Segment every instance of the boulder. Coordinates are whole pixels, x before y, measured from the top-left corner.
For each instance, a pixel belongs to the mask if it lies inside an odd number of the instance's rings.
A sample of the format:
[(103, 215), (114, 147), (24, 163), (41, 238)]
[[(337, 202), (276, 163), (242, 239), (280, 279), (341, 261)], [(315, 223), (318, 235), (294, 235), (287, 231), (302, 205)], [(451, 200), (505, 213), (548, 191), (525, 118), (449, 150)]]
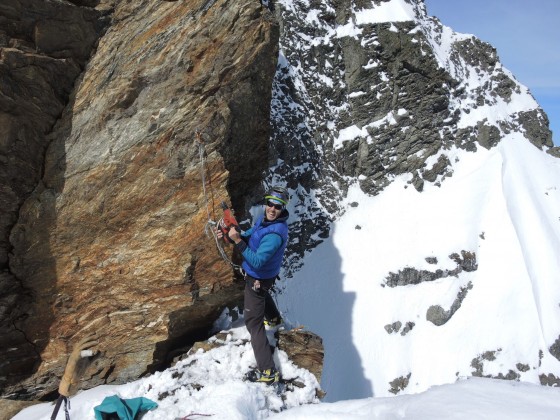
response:
[[(11, 256), (6, 276), (18, 285), (11, 298), (19, 300), (18, 315), (12, 323), (21, 340), (11, 351), (12, 336), (3, 342), (0, 358), (9, 374), (2, 384), (2, 394), (20, 398), (47, 398), (56, 390), (71, 345), (94, 329), (100, 337), (98, 352), (85, 367), (81, 382), (84, 389), (104, 383), (124, 383), (166, 365), (168, 353), (209, 328), (224, 306), (240, 301), (242, 289), (230, 265), (219, 256), (213, 237), (204, 233), (208, 220), (220, 218), (220, 201), (231, 202), (240, 217), (246, 214), (245, 194), (260, 185), (268, 154), (270, 90), (278, 53), (278, 28), (267, 10), (255, 1), (208, 1), (168, 2), (145, 0), (115, 3), (110, 15), (111, 22), (82, 74), (78, 78), (62, 115), (52, 130), (45, 129), (48, 144), (42, 177), (28, 186), (34, 191), (22, 204), (9, 202), (20, 215), (10, 233)], [(48, 35), (39, 30), (43, 50), (51, 52), (72, 51), (74, 44), (60, 45), (57, 32)], [(98, 6), (108, 11), (106, 1)], [(194, 133), (201, 132), (199, 142)]]
[(315, 375), (315, 376), (320, 383), (322, 373), (324, 357), (324, 350), (321, 337), (311, 332), (300, 329), (295, 329), (291, 330), (278, 332), (278, 348), (286, 352), (289, 359), (298, 366), (308, 370)]
[(18, 277), (10, 267), (9, 259), (14, 250), (9, 237), (24, 202), (38, 185), (44, 170), (45, 153), (50, 141), (48, 136), (67, 103), (75, 82), (107, 24), (106, 13), (90, 8), (79, 8), (67, 2), (50, 0), (3, 0), (0, 7), (0, 235), (0, 393), (7, 383), (16, 383), (30, 374), (37, 366), (40, 349), (28, 336), (21, 323), (28, 317), (33, 301), (37, 299), (33, 287), (27, 287), (25, 279)]

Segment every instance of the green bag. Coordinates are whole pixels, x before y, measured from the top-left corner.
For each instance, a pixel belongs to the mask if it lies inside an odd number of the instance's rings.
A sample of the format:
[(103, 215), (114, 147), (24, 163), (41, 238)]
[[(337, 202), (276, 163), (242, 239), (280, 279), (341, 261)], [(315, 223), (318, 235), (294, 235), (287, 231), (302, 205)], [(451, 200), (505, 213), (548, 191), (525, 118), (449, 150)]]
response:
[(116, 395), (104, 398), (104, 399), (100, 405), (94, 407), (95, 416), (96, 420), (118, 419), (123, 420), (135, 420), (137, 415), (141, 412), (151, 410), (158, 407), (157, 403), (143, 397), (128, 399), (122, 399)]

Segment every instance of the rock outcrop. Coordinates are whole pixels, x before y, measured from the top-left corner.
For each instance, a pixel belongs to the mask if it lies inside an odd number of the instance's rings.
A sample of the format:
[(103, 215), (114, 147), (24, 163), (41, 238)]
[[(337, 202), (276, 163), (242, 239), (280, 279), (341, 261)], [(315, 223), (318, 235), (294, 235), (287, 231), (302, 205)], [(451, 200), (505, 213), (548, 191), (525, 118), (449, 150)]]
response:
[(0, 420), (9, 420), (18, 413), (22, 410), (30, 406), (38, 403), (38, 401), (26, 401), (18, 400), (0, 399)]
[(68, 2), (36, 0), (4, 0), (0, 5), (0, 225), (0, 389), (8, 382), (15, 383), (26, 376), (36, 367), (41, 345), (30, 340), (23, 323), (33, 302), (37, 300), (32, 288), (26, 286), (26, 280), (17, 276), (9, 267), (9, 254), (13, 252), (13, 246), (8, 237), (17, 220), (22, 204), (36, 187), (43, 174), (45, 152), (50, 141), (48, 136), (67, 103), (76, 79), (82, 71), (97, 41), (107, 24), (106, 11), (85, 7), (77, 7)]
[[(4, 255), (10, 253), (9, 263), (4, 260), (4, 300), (3, 327), (1, 355), (3, 373), (1, 387), (4, 395), (22, 398), (44, 398), (56, 389), (71, 344), (93, 328), (101, 335), (100, 354), (92, 359), (84, 374), (84, 387), (129, 381), (164, 364), (169, 351), (209, 327), (223, 306), (240, 300), (241, 287), (229, 265), (220, 258), (212, 238), (203, 234), (208, 218), (218, 218), (220, 200), (231, 201), (240, 216), (245, 214), (247, 191), (257, 190), (268, 162), (269, 114), (272, 82), (278, 53), (278, 26), (259, 2), (214, 0), (179, 2), (147, 1), (75, 2), (77, 6), (57, 1), (45, 2), (44, 8), (66, 7), (78, 14), (92, 15), (93, 28), (110, 19), (92, 57), (80, 75), (87, 53), (69, 64), (51, 59), (56, 65), (66, 64), (70, 68), (58, 71), (67, 78), (78, 77), (62, 116), (58, 120), (74, 81), (64, 86), (52, 75), (52, 85), (62, 92), (56, 96), (57, 106), (28, 104), (38, 113), (51, 112), (51, 118), (40, 129), (41, 143), (20, 134), (13, 147), (38, 149), (28, 154), (37, 160), (34, 177), (13, 169), (28, 182), (17, 198), (4, 195), (10, 215), (3, 211)], [(66, 33), (45, 23), (42, 43), (36, 50), (72, 51), (73, 44), (64, 48), (56, 44)], [(25, 16), (23, 8), (10, 11), (16, 26)], [(6, 86), (37, 87), (19, 80), (1, 86), (4, 99)], [(31, 122), (34, 115), (23, 109), (17, 114)], [(195, 142), (195, 131), (200, 130), (202, 142)], [(43, 166), (39, 156), (48, 145)], [(2, 58), (13, 52), (4, 46)], [(46, 101), (46, 94), (29, 95)], [(18, 75), (7, 70), (5, 78)]]
[[(274, 127), (271, 148), (271, 161), (275, 166), (268, 179), (284, 178), (301, 203), (296, 210), (297, 222), (292, 225), (292, 236), (298, 238), (290, 248), (290, 267), (299, 268), (303, 255), (329, 235), (329, 222), (345, 210), (339, 204), (345, 196), (349, 184), (358, 183), (363, 191), (372, 195), (380, 194), (398, 175), (409, 177), (410, 186), (421, 192), (426, 182), (439, 185), (453, 174), (453, 165), (444, 152), (456, 147), (470, 151), (493, 147), (508, 133), (521, 130), (534, 145), (551, 153), (558, 153), (552, 142), (547, 117), (524, 86), (520, 85), (500, 62), (494, 47), (469, 35), (457, 34), (427, 14), (424, 3), (417, 0), (404, 0), (392, 22), (383, 22), (385, 2), (368, 0), (359, 2), (326, 0), (318, 2), (295, 2), (279, 0), (275, 2), (276, 15), (281, 24), (281, 57), (274, 83), (271, 121)], [(527, 111), (519, 111), (512, 103), (524, 94), (529, 105)], [(483, 118), (484, 110), (500, 106), (500, 110), (492, 121)]]
[(300, 367), (304, 368), (312, 372), (320, 383), (321, 380), (324, 357), (324, 350), (321, 337), (311, 332), (298, 329), (294, 330), (284, 331), (278, 331), (278, 348), (286, 352), (290, 360)]

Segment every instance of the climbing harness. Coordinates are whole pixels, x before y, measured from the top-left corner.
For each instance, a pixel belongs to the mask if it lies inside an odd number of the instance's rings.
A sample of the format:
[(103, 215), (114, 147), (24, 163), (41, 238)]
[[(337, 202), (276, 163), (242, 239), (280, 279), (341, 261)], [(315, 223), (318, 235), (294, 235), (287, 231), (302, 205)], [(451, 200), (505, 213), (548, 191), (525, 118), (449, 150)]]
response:
[[(220, 256), (225, 261), (232, 266), (233, 269), (236, 270), (244, 276), (245, 275), (244, 271), (240, 265), (236, 264), (229, 258), (224, 249), (222, 242), (218, 237), (215, 228), (220, 226), (224, 227), (227, 225), (232, 223), (231, 218), (235, 221), (233, 215), (229, 216), (231, 212), (225, 203), (222, 203), (225, 215), (228, 219), (223, 218), (218, 222), (215, 221), (215, 215), (213, 210), (214, 206), (212, 205), (212, 217), (211, 215), (208, 194), (206, 187), (207, 182), (208, 182), (212, 204), (214, 204), (214, 196), (211, 181), (211, 176), (208, 176), (208, 181), (206, 179), (207, 172), (209, 172), (205, 157), (206, 153), (205, 147), (200, 133), (197, 129), (195, 133), (195, 139), (199, 147), (199, 155), (201, 170), (201, 177), (205, 204), (207, 215), (207, 221), (205, 225), (205, 232), (207, 237), (212, 236), (214, 240)], [(229, 213), (225, 213), (227, 209)]]

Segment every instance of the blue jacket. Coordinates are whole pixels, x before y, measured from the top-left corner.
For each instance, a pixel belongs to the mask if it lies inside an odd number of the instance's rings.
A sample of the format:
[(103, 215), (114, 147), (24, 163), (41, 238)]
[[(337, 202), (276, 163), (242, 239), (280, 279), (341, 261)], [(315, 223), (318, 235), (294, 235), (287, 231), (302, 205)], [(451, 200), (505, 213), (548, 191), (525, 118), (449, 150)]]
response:
[(242, 234), (243, 239), (249, 237), (248, 244), (243, 241), (237, 245), (242, 254), (244, 260), (242, 266), (248, 275), (257, 279), (270, 279), (276, 277), (280, 271), (284, 254), (288, 241), (288, 229), (287, 220), (290, 214), (285, 209), (278, 218), (271, 222), (265, 220), (263, 216), (259, 218), (252, 228)]

